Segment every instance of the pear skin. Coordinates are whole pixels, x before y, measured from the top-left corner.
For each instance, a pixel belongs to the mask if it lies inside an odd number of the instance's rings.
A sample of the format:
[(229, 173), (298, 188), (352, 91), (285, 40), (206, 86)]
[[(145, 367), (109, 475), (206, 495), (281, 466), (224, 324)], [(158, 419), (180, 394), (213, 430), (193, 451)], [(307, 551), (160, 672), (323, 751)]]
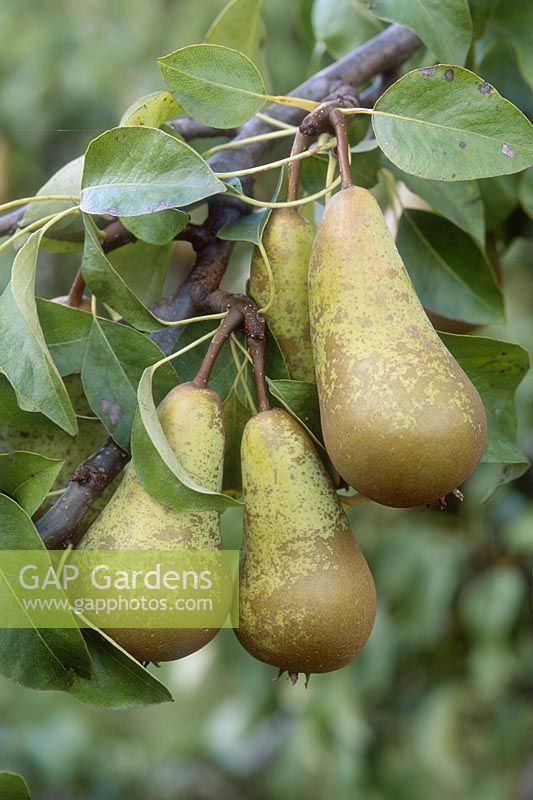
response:
[(438, 337), (422, 307), (374, 197), (365, 189), (351, 187), (335, 195), (328, 203), (317, 232), (310, 265), (309, 286), (311, 328), (322, 424), (326, 447), (334, 465), (346, 482), (366, 497), (388, 506), (409, 507), (432, 503), (458, 487), (478, 464), (486, 443), (487, 425), (483, 404), (474, 386)]
[[(222, 549), (220, 533), (218, 512), (188, 512), (172, 510), (162, 505), (147, 492), (138, 479), (133, 464), (128, 464), (122, 482), (106, 507), (78, 545), (78, 549), (107, 550), (125, 550)], [(221, 491), (224, 449), (224, 429), (222, 405), (216, 392), (186, 383), (175, 387), (161, 403), (158, 412), (162, 428), (170, 445), (187, 473), (198, 484), (210, 490)], [(218, 629), (114, 629), (107, 632), (124, 649), (141, 662), (158, 662), (176, 660), (199, 650), (216, 635)]]
[(248, 422), (243, 435), (241, 450), (245, 515), (244, 545), (240, 569), (239, 625), (235, 632), (243, 647), (254, 657), (289, 673), (293, 680), (298, 675), (333, 671), (347, 665), (365, 645), (373, 626), (376, 612), (376, 592), (370, 569), (352, 534), (349, 522), (319, 457), (307, 433), (289, 414), (279, 408), (258, 413)]
[[(313, 227), (296, 208), (280, 208), (272, 211), (264, 232), (262, 241), (268, 256), (274, 280), (275, 297), (272, 307), (263, 315), (282, 352), (292, 380), (314, 382), (315, 375), (310, 336), (308, 297), (308, 269), (314, 234)], [(271, 293), (270, 281), (261, 252), (256, 247), (252, 258), (249, 289), (251, 296), (260, 307), (267, 306)]]

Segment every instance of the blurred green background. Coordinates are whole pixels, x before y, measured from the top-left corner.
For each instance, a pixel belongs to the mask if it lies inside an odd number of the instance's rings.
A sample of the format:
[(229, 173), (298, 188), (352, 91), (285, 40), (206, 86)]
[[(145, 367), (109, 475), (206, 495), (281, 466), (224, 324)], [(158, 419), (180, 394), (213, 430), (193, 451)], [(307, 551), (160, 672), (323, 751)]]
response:
[[(378, 622), (366, 649), (353, 665), (337, 673), (312, 678), (309, 688), (272, 683), (273, 669), (251, 659), (240, 647), (231, 631), (223, 631), (206, 649), (160, 670), (176, 699), (175, 704), (128, 712), (106, 712), (88, 707), (60, 694), (39, 694), (0, 680), (0, 767), (23, 773), (38, 800), (271, 800), (374, 799), (411, 800), (526, 800), (533, 797), (533, 484), (530, 472), (482, 506), (483, 476), (479, 471), (467, 485), (465, 502), (444, 512), (391, 510), (368, 504), (351, 510), (353, 526), (376, 578), (379, 600)], [(56, 168), (81, 153), (95, 133), (114, 125), (132, 100), (161, 86), (155, 58), (184, 44), (200, 40), (224, 0), (17, 0), (0, 6), (0, 198), (7, 199), (33, 193)], [(267, 63), (274, 91), (283, 92), (301, 81), (309, 71), (312, 57), (294, 5), (282, 0), (266, 0), (265, 13), (268, 34)], [(531, 278), (523, 240), (516, 240), (503, 261), (509, 323), (486, 332), (533, 349)], [(520, 445), (533, 454), (533, 380), (530, 374), (519, 389)], [(238, 511), (223, 517), (227, 544), (238, 548), (241, 523)], [(65, 269), (70, 276), (72, 266), (64, 256), (47, 256), (48, 271)]]

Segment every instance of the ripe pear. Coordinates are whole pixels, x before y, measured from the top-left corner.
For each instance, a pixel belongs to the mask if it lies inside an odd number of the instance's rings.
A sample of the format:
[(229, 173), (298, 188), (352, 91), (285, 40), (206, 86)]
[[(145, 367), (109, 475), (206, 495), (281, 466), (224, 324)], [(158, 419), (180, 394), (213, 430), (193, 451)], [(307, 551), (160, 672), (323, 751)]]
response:
[(332, 671), (347, 665), (365, 645), (373, 626), (376, 612), (376, 592), (370, 569), (352, 534), (349, 522), (322, 463), (307, 433), (287, 412), (277, 408), (259, 413), (248, 422), (244, 431), (241, 448), (245, 518), (244, 545), (240, 571), (239, 626), (235, 632), (242, 645), (255, 658), (288, 672), (294, 683), (300, 671), (307, 675)]
[[(95, 452), (109, 435), (98, 419), (89, 418), (92, 414), (85, 397), (80, 375), (73, 374), (64, 378), (65, 385), (78, 416), (78, 432), (74, 438), (59, 428), (35, 429), (22, 430), (6, 426), (0, 427), (0, 452), (28, 451), (55, 459), (62, 459), (64, 463), (51, 490), (57, 490), (65, 488), (78, 465)], [(104, 508), (120, 479), (116, 479), (93, 504), (85, 516), (82, 525), (82, 530), (86, 529)], [(39, 517), (52, 505), (56, 497), (45, 501), (39, 510)]]
[[(310, 336), (308, 297), (308, 269), (314, 234), (313, 227), (295, 207), (273, 209), (266, 226), (262, 241), (269, 260), (274, 281), (275, 295), (272, 307), (263, 315), (282, 352), (291, 378), (295, 380), (314, 382), (315, 374)], [(252, 297), (260, 307), (267, 306), (271, 293), (270, 279), (260, 250), (256, 247), (252, 258), (249, 289)]]
[(458, 487), (478, 464), (486, 442), (487, 424), (483, 404), (476, 389), (438, 337), (422, 307), (374, 197), (365, 189), (351, 187), (336, 194), (328, 203), (317, 232), (310, 265), (309, 288), (311, 328), (322, 424), (326, 447), (333, 463), (345, 481), (366, 497), (388, 506), (409, 507), (432, 503)]
[[(78, 549), (105, 550), (168, 550), (189, 549), (196, 550), (222, 548), (219, 526), (219, 513), (214, 511), (197, 513), (172, 510), (162, 505), (145, 490), (137, 476), (132, 463), (126, 467), (122, 482), (106, 507), (78, 545)], [(186, 472), (198, 484), (208, 489), (220, 491), (222, 487), (224, 444), (224, 428), (222, 404), (217, 394), (208, 388), (198, 388), (189, 382), (174, 388), (161, 403), (158, 412), (162, 428), (169, 443)], [(147, 629), (112, 629), (107, 632), (123, 648), (141, 662), (158, 662), (176, 660), (199, 650), (217, 634), (217, 629)]]

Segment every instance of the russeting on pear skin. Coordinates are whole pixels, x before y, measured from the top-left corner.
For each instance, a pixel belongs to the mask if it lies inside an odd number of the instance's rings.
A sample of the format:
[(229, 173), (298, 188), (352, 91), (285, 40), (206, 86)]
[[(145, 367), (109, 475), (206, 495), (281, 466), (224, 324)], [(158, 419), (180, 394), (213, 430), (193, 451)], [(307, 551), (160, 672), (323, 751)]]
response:
[(258, 413), (246, 424), (241, 449), (245, 517), (244, 544), (240, 570), (239, 625), (235, 632), (242, 645), (253, 657), (288, 672), (294, 682), (299, 674), (323, 673), (341, 668), (353, 660), (366, 642), (374, 624), (376, 609), (375, 587), (369, 567), (352, 534), (350, 525), (328, 476), (307, 433), (289, 414), (279, 408)]
[[(219, 513), (214, 511), (197, 513), (172, 510), (162, 505), (145, 490), (137, 477), (134, 467), (131, 463), (126, 468), (122, 482), (110, 501), (79, 544), (79, 549), (106, 550), (127, 550), (218, 549), (222, 548), (219, 526)], [(210, 490), (220, 491), (222, 487), (224, 444), (224, 428), (222, 404), (216, 392), (186, 383), (175, 387), (161, 403), (158, 412), (162, 428), (170, 445), (189, 476), (198, 484)], [(158, 662), (176, 660), (199, 650), (217, 634), (217, 629), (148, 629), (112, 629), (107, 632), (122, 647), (141, 662)]]
[[(310, 335), (308, 293), (308, 269), (314, 234), (313, 227), (295, 207), (274, 209), (266, 225), (262, 242), (268, 256), (274, 280), (275, 294), (274, 302), (264, 316), (283, 354), (290, 376), (294, 380), (314, 382), (315, 375)], [(256, 247), (252, 258), (249, 289), (252, 297), (260, 307), (266, 306), (271, 296), (271, 288), (268, 273), (260, 250)]]
[(458, 487), (478, 464), (486, 443), (487, 424), (483, 404), (476, 389), (436, 334), (422, 307), (374, 197), (365, 189), (351, 187), (336, 194), (328, 203), (317, 232), (310, 263), (309, 286), (311, 328), (322, 424), (326, 447), (333, 463), (345, 481), (366, 497), (388, 506), (409, 507), (432, 503)]

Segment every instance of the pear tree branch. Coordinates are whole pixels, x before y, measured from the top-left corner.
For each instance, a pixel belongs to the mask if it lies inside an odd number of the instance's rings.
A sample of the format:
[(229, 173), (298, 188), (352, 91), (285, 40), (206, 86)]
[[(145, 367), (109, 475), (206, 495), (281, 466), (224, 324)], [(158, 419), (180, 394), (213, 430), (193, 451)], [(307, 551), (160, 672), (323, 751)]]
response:
[[(220, 228), (248, 213), (250, 209), (236, 198), (219, 195), (208, 202), (209, 213), (200, 238), (195, 242), (196, 259), (189, 277), (172, 297), (159, 301), (153, 309), (162, 319), (181, 320), (199, 312), (228, 310), (237, 300), (219, 288), (233, 249), (233, 243), (217, 238)], [(420, 45), (420, 40), (413, 32), (399, 25), (392, 25), (354, 51), (328, 66), (294, 89), (291, 94), (320, 102), (327, 97), (343, 95), (347, 86), (352, 90), (368, 83), (374, 76), (394, 73)], [(109, 438), (96, 453), (78, 467), (66, 489), (49, 511), (38, 520), (37, 527), (42, 539), (49, 548), (65, 546), (71, 540), (86, 511), (128, 461), (128, 455)], [(265, 157), (272, 145), (270, 140), (262, 139), (230, 149), (219, 151), (208, 160), (213, 170), (223, 172), (252, 168)], [(240, 128), (232, 141), (236, 144), (241, 140), (259, 136), (272, 130), (272, 125), (262, 117), (254, 117)], [(292, 106), (272, 105), (265, 109), (266, 115), (298, 127), (306, 113)], [(134, 240), (117, 219), (106, 230), (107, 248), (112, 249)], [(156, 333), (152, 336), (164, 353), (171, 353), (179, 332), (175, 328)], [(212, 135), (196, 123), (180, 120), (181, 132), (186, 135), (187, 125), (191, 136)], [(253, 178), (248, 176), (242, 181), (245, 194), (253, 193)], [(247, 299), (247, 324), (251, 326), (254, 313), (253, 302)], [(260, 337), (252, 335), (250, 339), (261, 341)], [(368, 102), (374, 102), (376, 98), (369, 97)]]

